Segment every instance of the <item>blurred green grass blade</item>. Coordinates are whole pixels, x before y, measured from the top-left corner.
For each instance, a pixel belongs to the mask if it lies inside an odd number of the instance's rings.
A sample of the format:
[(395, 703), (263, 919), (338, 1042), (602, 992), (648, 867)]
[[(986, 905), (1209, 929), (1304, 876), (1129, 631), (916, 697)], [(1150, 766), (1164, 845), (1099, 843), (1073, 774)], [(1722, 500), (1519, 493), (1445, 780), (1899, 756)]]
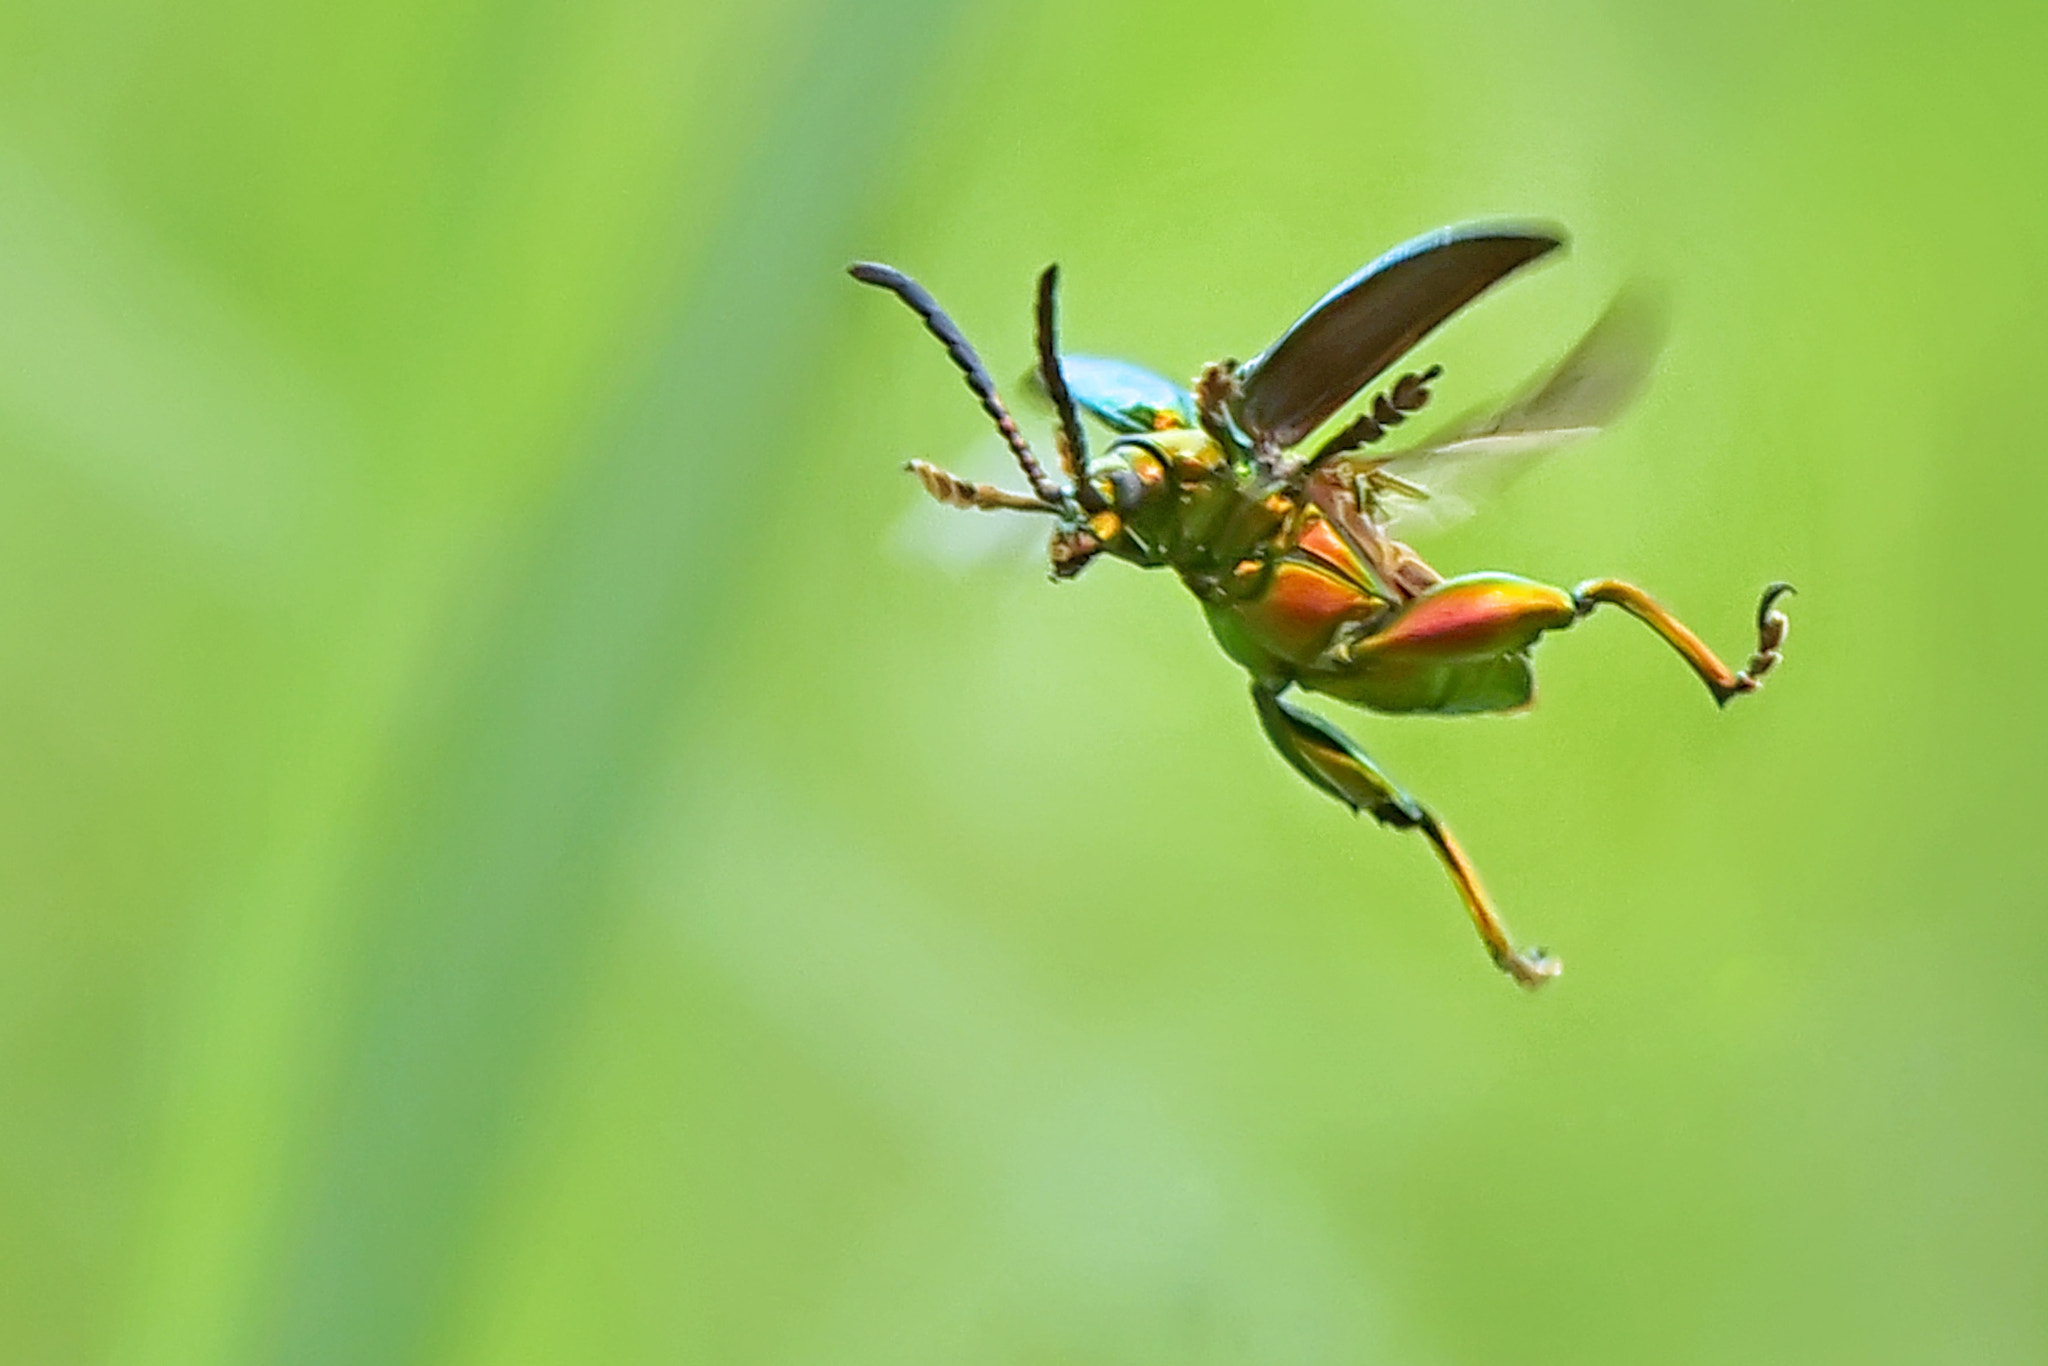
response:
[[(2041, 462), (2028, 400), (2044, 362), (2040, 11), (1297, 5), (1247, 12), (1059, 0), (950, 14), (818, 1), (288, 5), (24, 1), (0, 11), (0, 1123), (0, 1362), (891, 1362), (2036, 1362), (2048, 1359), (2048, 1056), (2039, 633), (2028, 629)], [(1725, 715), (1632, 623), (1600, 618), (1541, 650), (1542, 704), (1514, 721), (1345, 723), (1458, 829), (1514, 923), (1572, 964), (1556, 995), (1527, 1000), (1489, 973), (1426, 851), (1347, 816), (1279, 766), (1180, 586), (1109, 567), (1057, 592), (977, 539), (999, 524), (926, 504), (906, 563), (887, 529), (918, 496), (891, 465), (995, 439), (906, 317), (838, 273), (869, 211), (1009, 381), (1028, 363), (1030, 273), (1064, 262), (1072, 343), (1172, 374), (1252, 347), (1368, 255), (1433, 224), (1531, 212), (1570, 224), (1575, 254), (1431, 339), (1448, 414), (1508, 392), (1637, 274), (1672, 280), (1676, 327), (1649, 393), (1612, 433), (1417, 548), (1441, 569), (1639, 579), (1718, 649), (1744, 652), (1754, 590), (1781, 575), (1801, 584), (1785, 672)]]
[(692, 656), (700, 624), (753, 533), (748, 485), (763, 476), (760, 423), (810, 362), (840, 249), (913, 84), (888, 75), (913, 69), (941, 31), (944, 6), (936, 1), (875, 11), (854, 2), (825, 7), (808, 38), (812, 49), (711, 240), (645, 391), (624, 405), (612, 437), (534, 540), (527, 561), (509, 578), (473, 648), (449, 650), (445, 699), (391, 773), (393, 822), (362, 851), (347, 895), (364, 917), (359, 979), (347, 997), (327, 1119), (307, 1163), (306, 1204), (286, 1223), (257, 1357), (288, 1362), (402, 1362), (426, 1357), (493, 1174), (515, 1134), (522, 1090), (579, 977), (573, 968), (608, 931), (607, 864), (645, 786), (656, 734), (708, 662)]
[(336, 500), (337, 472), (361, 453), (332, 395), (259, 323), (160, 241), (150, 239), (113, 206), (81, 198), (0, 141), (0, 415), (20, 446), (61, 463), (86, 485), (166, 538), (236, 593), (278, 595), (295, 582), (321, 527), (315, 510)]

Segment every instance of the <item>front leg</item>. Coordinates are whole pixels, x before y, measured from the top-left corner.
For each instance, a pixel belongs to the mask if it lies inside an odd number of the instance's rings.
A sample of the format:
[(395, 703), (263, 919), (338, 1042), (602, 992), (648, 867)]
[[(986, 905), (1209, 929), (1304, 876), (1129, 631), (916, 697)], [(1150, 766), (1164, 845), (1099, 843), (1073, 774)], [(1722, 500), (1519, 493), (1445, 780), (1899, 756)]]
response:
[(1732, 697), (1756, 690), (1782, 657), (1781, 649), (1789, 628), (1789, 621), (1774, 605), (1780, 598), (1795, 591), (1790, 583), (1774, 582), (1764, 590), (1757, 612), (1758, 646), (1742, 672), (1733, 672), (1709, 650), (1699, 638), (1642, 590), (1619, 580), (1594, 580), (1577, 586), (1572, 595), (1578, 616), (1584, 616), (1602, 602), (1616, 605), (1643, 622), (1684, 658), (1713, 694), (1717, 704), (1724, 706)]
[(1539, 948), (1519, 952), (1512, 945), (1505, 925), (1490, 904), (1475, 871), (1454, 838), (1428, 810), (1392, 783), (1347, 736), (1322, 718), (1287, 704), (1276, 689), (1253, 683), (1252, 696), (1268, 740), (1304, 778), (1356, 811), (1364, 811), (1391, 828), (1420, 830), (1432, 843), (1473, 919), (1476, 928), (1495, 964), (1525, 987), (1536, 988), (1561, 972), (1562, 964)]

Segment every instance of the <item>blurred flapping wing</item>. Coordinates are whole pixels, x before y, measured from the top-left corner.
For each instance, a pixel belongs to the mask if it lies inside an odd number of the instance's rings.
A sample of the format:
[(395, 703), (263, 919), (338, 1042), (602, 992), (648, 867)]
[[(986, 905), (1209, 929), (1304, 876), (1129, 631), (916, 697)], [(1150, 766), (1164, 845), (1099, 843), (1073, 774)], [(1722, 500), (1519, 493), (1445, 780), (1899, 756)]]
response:
[(1378, 470), (1429, 495), (1426, 509), (1396, 488), (1391, 521), (1443, 523), (1466, 515), (1470, 498), (1506, 483), (1541, 457), (1563, 449), (1611, 424), (1641, 391), (1663, 346), (1667, 310), (1661, 297), (1649, 288), (1633, 287), (1622, 292), (1567, 355), (1503, 408), (1457, 422), (1428, 442), (1381, 459), (1348, 458), (1345, 464)]

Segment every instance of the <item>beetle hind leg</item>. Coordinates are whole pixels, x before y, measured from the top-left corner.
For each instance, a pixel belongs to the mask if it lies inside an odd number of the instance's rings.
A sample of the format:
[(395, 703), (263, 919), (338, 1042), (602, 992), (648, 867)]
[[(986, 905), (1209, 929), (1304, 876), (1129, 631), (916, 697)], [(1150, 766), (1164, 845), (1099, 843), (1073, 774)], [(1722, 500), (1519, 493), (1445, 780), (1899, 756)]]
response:
[(1286, 703), (1276, 690), (1254, 683), (1251, 691), (1264, 731), (1277, 750), (1306, 780), (1357, 812), (1366, 812), (1387, 827), (1419, 830), (1432, 844), (1465, 905), (1482, 940), (1496, 965), (1522, 986), (1535, 989), (1560, 973), (1563, 965), (1540, 948), (1517, 950), (1460, 845), (1435, 816), (1387, 778), (1349, 737), (1322, 718)]
[(1768, 673), (1782, 661), (1781, 649), (1790, 627), (1787, 617), (1775, 607), (1778, 600), (1796, 590), (1789, 583), (1775, 582), (1765, 588), (1757, 610), (1758, 645), (1742, 672), (1731, 671), (1694, 633), (1641, 589), (1619, 580), (1604, 579), (1582, 583), (1571, 593), (1578, 615), (1585, 616), (1601, 603), (1616, 605), (1645, 624), (1679, 654), (1707, 686), (1718, 704), (1724, 706), (1731, 698), (1757, 690)]

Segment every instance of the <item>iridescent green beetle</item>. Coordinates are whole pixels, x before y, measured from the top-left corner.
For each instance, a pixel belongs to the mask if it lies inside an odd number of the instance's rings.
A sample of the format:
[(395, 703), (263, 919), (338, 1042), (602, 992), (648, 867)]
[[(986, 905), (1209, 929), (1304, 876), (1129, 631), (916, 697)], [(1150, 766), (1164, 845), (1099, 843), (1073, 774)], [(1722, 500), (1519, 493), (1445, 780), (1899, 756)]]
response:
[[(1207, 365), (1190, 392), (1126, 362), (1057, 354), (1054, 266), (1039, 277), (1037, 301), (1037, 380), (1054, 407), (1063, 479), (1052, 479), (1034, 457), (973, 349), (931, 296), (907, 276), (883, 264), (854, 264), (852, 276), (895, 293), (942, 343), (1012, 451), (1032, 490), (1023, 494), (965, 480), (919, 460), (908, 465), (935, 499), (960, 508), (1025, 511), (1053, 516), (1052, 575), (1070, 579), (1103, 553), (1147, 568), (1170, 567), (1201, 603), (1217, 642), (1250, 673), (1252, 700), (1269, 741), (1307, 781), (1393, 828), (1418, 829), (1434, 846), (1496, 964), (1525, 987), (1539, 986), (1561, 970), (1543, 949), (1516, 950), (1459, 844), (1431, 812), (1399, 788), (1340, 730), (1283, 698), (1295, 686), (1383, 713), (1459, 714), (1516, 710), (1532, 699), (1531, 650), (1537, 639), (1610, 602), (1642, 621), (1684, 659), (1720, 703), (1755, 689), (1778, 662), (1788, 623), (1775, 605), (1791, 586), (1769, 584), (1757, 609), (1758, 647), (1742, 671), (1731, 671), (1693, 633), (1637, 587), (1606, 578), (1567, 591), (1492, 571), (1444, 579), (1389, 533), (1390, 507), (1429, 496), (1408, 472), (1553, 447), (1602, 427), (1634, 392), (1655, 351), (1639, 310), (1617, 304), (1562, 362), (1507, 407), (1392, 457), (1360, 454), (1427, 402), (1441, 367), (1406, 374), (1312, 450), (1302, 444), (1431, 331), (1494, 284), (1563, 245), (1555, 231), (1516, 225), (1477, 225), (1440, 230), (1397, 247), (1335, 287), (1254, 360)], [(1089, 456), (1077, 406), (1118, 434), (1101, 457)]]

